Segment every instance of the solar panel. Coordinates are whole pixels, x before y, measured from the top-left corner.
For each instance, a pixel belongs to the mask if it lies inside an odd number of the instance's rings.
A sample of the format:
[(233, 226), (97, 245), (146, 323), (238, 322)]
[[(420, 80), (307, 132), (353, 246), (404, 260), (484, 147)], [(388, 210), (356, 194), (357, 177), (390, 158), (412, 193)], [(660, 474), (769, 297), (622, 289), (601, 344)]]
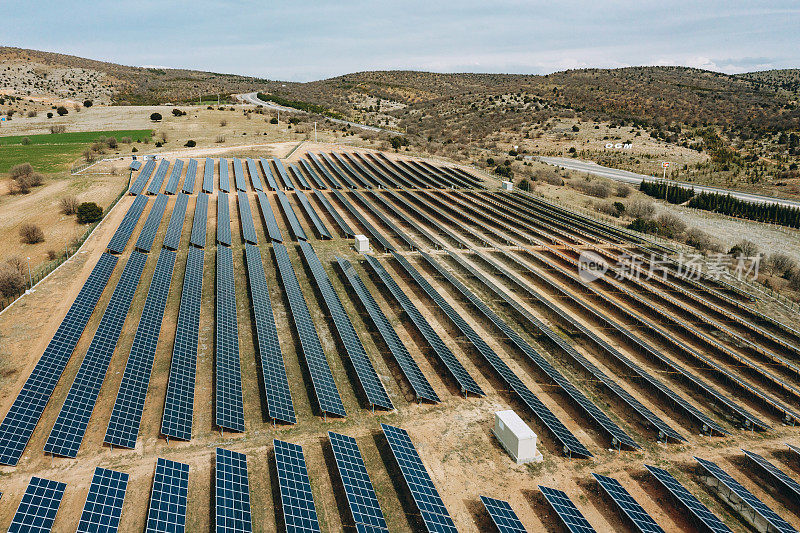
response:
[(230, 191), (230, 183), (228, 163), (226, 159), (220, 157), (219, 162), (220, 188), (220, 190), (229, 193)]
[(148, 202), (148, 197), (144, 195), (137, 195), (111, 239), (108, 245), (108, 250), (113, 253), (122, 253), (124, 250), (133, 232), (144, 209)]
[(103, 253), (66, 314), (0, 425), (0, 464), (15, 466), (22, 454), (62, 373), (74, 350), (118, 260), (116, 256)]
[(263, 187), (261, 181), (258, 171), (258, 167), (255, 161), (251, 158), (247, 158), (246, 161), (248, 170), (253, 188), (257, 191), (263, 191)]
[(186, 521), (188, 492), (189, 465), (158, 457), (155, 471), (148, 512), (145, 533), (184, 533)]
[(271, 170), (268, 160), (264, 158), (260, 158), (260, 164), (263, 171), (267, 180), (268, 188), (273, 191), (278, 190), (278, 186), (274, 176)]
[(156, 166), (155, 160), (149, 159), (145, 164), (128, 192), (132, 195), (138, 195), (142, 193), (150, 178)]
[(236, 301), (232, 252), (230, 248), (217, 246), (216, 273), (216, 323), (215, 346), (215, 405), (216, 425), (221, 428), (225, 428), (240, 432), (245, 430), (244, 420), (237, 319)]
[(237, 191), (247, 191), (246, 179), (243, 166), (241, 160), (238, 158), (234, 158), (233, 161), (234, 178)]
[(129, 477), (127, 473), (96, 467), (76, 533), (115, 533), (118, 529)]
[(353, 366), (370, 405), (382, 407), (389, 410), (395, 409), (370, 360), (345, 310), (311, 244), (301, 241), (300, 246), (304, 257), (312, 273), (312, 277), (321, 294), (333, 321), (336, 330), (341, 340), (348, 358)]
[(44, 450), (55, 455), (74, 458), (77, 454), (118, 340), (146, 261), (148, 257), (134, 250), (128, 260), (79, 369), (45, 445)]
[(171, 172), (170, 177), (165, 188), (165, 194), (169, 194), (172, 195), (176, 193), (180, 179), (183, 167), (183, 160), (176, 159)]
[(341, 155), (350, 162), (354, 166), (368, 179), (377, 184), (378, 188), (386, 188), (390, 186), (389, 184), (364, 166), (359, 159), (358, 159), (352, 154), (345, 153)]
[[(383, 206), (383, 209), (391, 213), (402, 220), (408, 225), (414, 228), (417, 232), (428, 240), (435, 249), (442, 249), (442, 241), (421, 225), (414, 219), (408, 216), (403, 212), (399, 210), (384, 197), (375, 190), (368, 191), (372, 198)], [(432, 222), (426, 221), (438, 229), (438, 222)], [(416, 250), (417, 246), (412, 240), (410, 246)], [(394, 194), (394, 191), (388, 191), (389, 194)]]
[(653, 466), (645, 464), (645, 466), (648, 470), (659, 482), (674, 497), (698, 520), (712, 533), (727, 533), (731, 531), (727, 526), (666, 470)]
[(527, 531), (507, 501), (496, 499), (481, 495), (480, 498), (496, 527), (499, 533), (524, 533)]
[(310, 375), (320, 411), (324, 414), (328, 413), (346, 417), (346, 412), (340, 397), (305, 300), (285, 246), (280, 243), (273, 243), (273, 249), (284, 289), (286, 293), (295, 327), (299, 337), (303, 358)]
[(250, 206), (249, 198), (246, 192), (238, 191), (238, 208), (240, 217), (243, 240), (253, 244), (257, 244), (257, 236), (256, 234)]
[(340, 189), (343, 187), (338, 180), (331, 174), (319, 160), (315, 154), (309, 152), (308, 156), (317, 168), (331, 184), (333, 188)]
[(204, 251), (199, 248), (189, 247), (179, 310), (162, 421), (161, 434), (187, 441), (191, 439), (199, 324), (203, 277)]
[(263, 220), (266, 226), (268, 235), (272, 241), (279, 242), (283, 242), (282, 234), (277, 224), (271, 204), (266, 194), (259, 190), (257, 193), (259, 205)]
[(401, 473), (418, 508), (428, 533), (457, 533), (457, 530), (444, 504), (407, 432), (403, 429), (395, 427), (382, 423), (381, 428), (387, 440), (392, 453), (399, 466)]
[(384, 251), (391, 251), (395, 249), (382, 234), (375, 229), (372, 225), (349, 201), (340, 191), (334, 189), (332, 192), (352, 215), (357, 219), (366, 230), (369, 235), (382, 247)]
[(169, 168), (170, 163), (167, 159), (162, 159), (157, 168), (154, 176), (147, 189), (146, 193), (151, 195), (155, 195), (159, 193), (161, 186)]
[(273, 158), (272, 161), (275, 166), (280, 177), (284, 185), (286, 190), (294, 190), (294, 186), (282, 162), (277, 158)]
[(219, 192), (217, 196), (217, 228), (216, 237), (217, 243), (223, 244), (227, 246), (231, 246), (231, 234), (230, 223), (231, 225), (229, 206), (229, 201), (228, 194), (224, 192)]
[(177, 250), (180, 244), (189, 196), (181, 191), (178, 195), (173, 209), (165, 236), (163, 246), (168, 249), (173, 250)]
[(317, 188), (323, 189), (327, 189), (327, 187), (320, 177), (318, 175), (307, 161), (303, 159), (299, 162), (303, 169), (311, 178)]
[(297, 189), (295, 192), (304, 210), (308, 216), (317, 232), (320, 239), (331, 239), (332, 237), (329, 231), (316, 212), (306, 196), (301, 190)]
[(187, 194), (192, 194), (194, 191), (194, 187), (196, 178), (198, 163), (196, 159), (190, 159), (188, 164), (183, 186), (182, 191)]
[(308, 238), (301, 225), (287, 197), (283, 191), (278, 190), (277, 193), (278, 199), (284, 213), (288, 220), (290, 228), (296, 240), (307, 240)]
[(206, 242), (208, 203), (208, 195), (201, 191), (197, 196), (193, 220), (192, 230), (190, 238), (190, 244), (204, 249)]
[(295, 180), (299, 183), (301, 188), (307, 190), (311, 188), (308, 182), (305, 177), (300, 170), (297, 165), (292, 164), (289, 168), (290, 173), (294, 176)]
[(348, 224), (334, 208), (325, 196), (320, 190), (314, 189), (315, 196), (335, 221), (343, 233), (347, 237), (353, 237), (355, 234)]
[(567, 529), (571, 533), (594, 533), (595, 530), (569, 498), (566, 493), (560, 490), (539, 485), (540, 490), (548, 502), (553, 508)]
[(367, 181), (360, 175), (342, 158), (340, 154), (333, 152), (332, 154), (347, 176), (353, 179), (356, 183), (356, 188), (360, 185), (367, 189), (373, 188), (373, 185)]
[(135, 171), (139, 170), (140, 167), (141, 169), (142, 164), (140, 160), (136, 160), (134, 159), (129, 166), (129, 170)]
[(602, 488), (614, 502), (622, 513), (629, 519), (636, 529), (642, 533), (663, 533), (663, 530), (641, 506), (616, 479), (594, 473), (592, 474)]
[(330, 167), (338, 177), (345, 183), (347, 188), (351, 189), (355, 189), (359, 187), (347, 174), (340, 170), (338, 166), (334, 162), (326, 153), (321, 153), (319, 154)]
[(372, 321), (384, 340), (398, 365), (414, 391), (417, 399), (424, 399), (434, 402), (440, 402), (439, 398), (400, 338), (349, 261), (340, 257), (335, 257), (339, 265), (362, 304), (366, 309)]
[(166, 206), (168, 198), (165, 194), (159, 193), (150, 211), (143, 227), (135, 244), (135, 249), (146, 253), (150, 251), (157, 232), (160, 226)]
[(319, 532), (320, 528), (314, 503), (302, 447), (298, 445), (274, 439), (273, 441), (279, 489), (281, 496), (282, 511), (287, 532), (306, 533)]
[(362, 456), (355, 439), (349, 436), (328, 431), (328, 435), (340, 479), (342, 483), (353, 519), (356, 525), (361, 525), (372, 531), (388, 531), (388, 527), (369, 476)]
[(792, 452), (793, 452), (798, 455), (800, 455), (800, 447), (787, 443), (786, 444)]
[(237, 533), (252, 532), (249, 484), (247, 465), (247, 459), (245, 454), (216, 447), (216, 461), (215, 476), (216, 480), (215, 499), (215, 524), (217, 533)]
[(389, 166), (382, 160), (378, 158), (373, 154), (370, 153), (365, 155), (364, 161), (372, 168), (377, 169), (391, 177), (397, 186), (402, 187), (415, 188), (418, 186), (399, 173), (393, 168)]
[(131, 449), (135, 447), (154, 359), (162, 324), (167, 298), (169, 293), (176, 255), (174, 251), (162, 249), (158, 259), (129, 355), (104, 439), (105, 443)]
[(409, 298), (397, 284), (393, 278), (375, 258), (370, 256), (365, 256), (368, 263), (375, 272), (406, 314), (412, 321), (427, 343), (433, 350), (439, 360), (459, 385), (461, 392), (466, 393), (470, 392), (477, 395), (484, 395), (482, 390), (466, 370)]
[(359, 193), (353, 190), (349, 193), (354, 196), (364, 207), (379, 219), (409, 247), (409, 249), (413, 250), (417, 248), (416, 243), (405, 232), (400, 229), (381, 211), (375, 208), (376, 207)]
[(375, 176), (379, 177), (380, 179), (386, 187), (391, 187), (398, 188), (400, 185), (397, 180), (379, 168), (375, 164), (372, 160), (367, 159), (364, 154), (359, 153), (355, 153), (355, 157), (363, 164), (363, 166)]
[(60, 505), (67, 483), (58, 482), (34, 476), (29, 483), (8, 529), (8, 533), (49, 533), (51, 529)]
[(202, 191), (208, 194), (213, 193), (214, 169), (214, 160), (210, 158), (206, 158), (204, 165), (204, 175), (202, 187)]
[(257, 343), (267, 401), (267, 411), (270, 418), (294, 424), (296, 419), (282, 353), (279, 341), (260, 251), (258, 247), (245, 243), (245, 250), (248, 279), (253, 306), (253, 312), (255, 320)]
[(746, 450), (742, 450), (748, 458), (759, 466), (775, 481), (779, 484), (778, 488), (782, 493), (791, 492), (794, 499), (800, 499), (800, 484), (762, 456), (756, 453)]

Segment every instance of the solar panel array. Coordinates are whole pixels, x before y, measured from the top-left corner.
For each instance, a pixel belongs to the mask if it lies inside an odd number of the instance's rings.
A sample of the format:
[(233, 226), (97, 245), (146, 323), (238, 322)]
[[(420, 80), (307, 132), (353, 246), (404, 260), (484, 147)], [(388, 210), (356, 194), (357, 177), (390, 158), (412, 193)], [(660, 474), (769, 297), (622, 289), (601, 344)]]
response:
[(258, 166), (255, 161), (251, 158), (247, 158), (246, 161), (248, 170), (254, 190), (259, 191), (263, 191), (263, 186), (259, 174), (258, 170)]
[(257, 237), (252, 216), (248, 194), (242, 191), (238, 191), (238, 207), (241, 223), (241, 227), (244, 241), (253, 244), (257, 244)]
[(204, 249), (189, 247), (179, 310), (161, 428), (161, 433), (166, 436), (186, 440), (191, 440), (198, 337), (203, 278)]
[(135, 336), (130, 350), (121, 382), (104, 439), (105, 443), (131, 449), (135, 447), (148, 388), (155, 354), (161, 330), (167, 298), (169, 294), (176, 254), (173, 250), (162, 249), (158, 259)]
[(648, 470), (659, 482), (664, 488), (668, 491), (698, 520), (712, 533), (729, 533), (731, 530), (715, 515), (677, 480), (666, 470), (650, 465), (644, 465)]
[(201, 191), (197, 196), (193, 220), (192, 230), (190, 238), (190, 244), (204, 249), (206, 243), (207, 225), (208, 201), (208, 195)]
[(344, 195), (344, 194), (337, 190), (332, 190), (333, 193), (351, 214), (355, 218), (360, 222), (370, 236), (382, 247), (384, 251), (391, 251), (395, 249), (378, 230), (356, 209), (354, 207)]
[(85, 356), (81, 364), (43, 450), (56, 455), (74, 458), (77, 454), (118, 340), (146, 261), (147, 256), (134, 250), (129, 258), (120, 279), (117, 284)]
[(66, 484), (34, 476), (29, 483), (8, 529), (8, 533), (46, 533), (50, 532), (66, 488)]
[(616, 479), (594, 473), (592, 474), (602, 488), (614, 502), (623, 514), (627, 516), (637, 530), (643, 533), (663, 533), (663, 530), (641, 506)]
[(231, 245), (231, 225), (228, 194), (224, 192), (219, 192), (217, 196), (217, 226), (216, 239), (218, 243), (223, 244), (227, 246)]
[(375, 272), (406, 314), (411, 320), (433, 350), (438, 359), (445, 367), (458, 384), (462, 393), (472, 393), (478, 395), (484, 395), (482, 390), (447, 346), (413, 303), (397, 284), (393, 278), (375, 258), (370, 256), (365, 256), (368, 263)]
[(507, 501), (496, 499), (481, 495), (480, 498), (496, 527), (499, 533), (526, 533), (526, 530), (521, 522)]
[(333, 188), (341, 190), (342, 186), (339, 182), (325, 167), (319, 160), (315, 154), (309, 152), (308, 156), (312, 161), (318, 170), (323, 174), (325, 178), (329, 180)]
[(66, 314), (0, 425), (0, 464), (13, 466), (17, 464), (48, 402), (59, 379), (77, 344), (118, 260), (116, 256), (103, 253)]
[(758, 465), (775, 481), (779, 483), (778, 489), (784, 492), (789, 491), (795, 499), (800, 499), (800, 484), (762, 456), (756, 453), (746, 450), (742, 450), (749, 459)]
[(392, 453), (399, 466), (401, 473), (418, 508), (428, 533), (457, 533), (457, 530), (444, 504), (407, 432), (403, 429), (395, 427), (382, 423), (381, 428), (387, 440)]
[(230, 183), (228, 163), (226, 159), (220, 157), (219, 162), (220, 190), (226, 193), (230, 193)]
[(160, 226), (166, 206), (168, 198), (165, 194), (159, 193), (150, 211), (143, 227), (135, 244), (135, 249), (146, 253), (150, 251), (157, 232)]
[(194, 192), (194, 187), (196, 178), (198, 163), (196, 159), (190, 159), (188, 164), (186, 173), (182, 189), (182, 193), (191, 194)]
[(133, 195), (138, 195), (142, 193), (150, 178), (156, 165), (154, 160), (151, 159), (146, 161), (145, 165), (138, 174), (137, 178), (129, 189), (129, 193)]
[(133, 171), (139, 170), (140, 169), (142, 165), (140, 160), (133, 160), (129, 166), (129, 169)]
[(129, 478), (128, 474), (108, 469), (96, 467), (76, 533), (115, 533), (118, 528)]
[(278, 190), (278, 186), (273, 173), (272, 173), (269, 162), (266, 158), (260, 158), (260, 164), (266, 178), (268, 187), (271, 190)]
[(278, 483), (284, 520), (287, 532), (306, 533), (319, 532), (320, 528), (315, 507), (302, 446), (274, 439), (273, 441)]
[(314, 189), (314, 193), (316, 197), (340, 228), (346, 237), (353, 237), (355, 233), (348, 224), (341, 216), (332, 205), (326, 196), (318, 189)]
[(340, 338), (370, 405), (382, 407), (389, 410), (395, 409), (371, 362), (366, 353), (361, 342), (328, 277), (311, 244), (301, 241), (300, 246), (315, 283), (323, 297), (326, 306), (334, 323), (335, 328)]
[(372, 321), (384, 340), (398, 365), (414, 391), (417, 398), (437, 402), (441, 401), (430, 384), (386, 317), (350, 262), (343, 258), (336, 257), (339, 265), (362, 304), (366, 309)]
[(216, 533), (244, 533), (252, 531), (252, 526), (247, 459), (245, 454), (216, 447), (215, 490), (215, 517)]
[(216, 263), (216, 293), (215, 376), (215, 420), (218, 427), (241, 432), (245, 431), (238, 334), (238, 327), (232, 251), (228, 248), (219, 246), (217, 250)]
[(184, 533), (186, 523), (188, 490), (189, 466), (190, 465), (158, 457), (155, 472), (148, 512), (145, 533)]
[(317, 234), (320, 239), (331, 239), (332, 237), (329, 231), (316, 212), (305, 194), (301, 190), (297, 189), (295, 192), (300, 202), (302, 207), (308, 216), (316, 230)]
[(304, 160), (300, 160), (300, 164), (305, 171), (311, 178), (317, 188), (322, 189), (327, 189), (327, 187), (322, 180), (307, 161), (303, 159)]
[(307, 190), (311, 188), (308, 182), (297, 165), (290, 165), (289, 170), (294, 177), (296, 181), (300, 184), (300, 188)]
[(284, 213), (288, 220), (290, 228), (294, 236), (295, 240), (307, 240), (308, 238), (299, 221), (287, 197), (283, 191), (278, 190), (277, 195), (279, 202)]
[(388, 531), (388, 527), (369, 476), (361, 453), (355, 439), (349, 436), (328, 431), (328, 436), (340, 479), (342, 483), (353, 519), (357, 527), (360, 525), (371, 532)]
[(340, 173), (347, 177), (348, 181), (354, 184), (356, 189), (360, 186), (364, 188), (369, 189), (373, 187), (370, 183), (366, 181), (363, 177), (353, 170), (353, 168), (342, 158), (340, 154), (334, 152), (332, 155), (338, 163), (341, 168), (344, 169), (344, 173), (340, 172)]
[(273, 243), (273, 249), (281, 278), (287, 297), (293, 320), (300, 342), (304, 360), (310, 375), (320, 411), (341, 416), (346, 416), (346, 412), (340, 397), (305, 300), (285, 246), (280, 243)]
[(294, 424), (296, 419), (282, 353), (279, 341), (260, 251), (258, 247), (245, 243), (245, 250), (248, 279), (253, 306), (253, 312), (255, 320), (257, 343), (267, 401), (267, 411), (270, 418)]
[(108, 250), (113, 253), (122, 253), (124, 250), (133, 232), (144, 209), (148, 202), (148, 197), (144, 195), (138, 195), (135, 199), (123, 218), (123, 219), (111, 239), (108, 245)]
[(271, 204), (266, 194), (259, 190), (257, 193), (260, 210), (265, 224), (267, 228), (267, 233), (272, 241), (279, 242), (283, 242), (282, 234), (277, 224)]
[(179, 192), (172, 210), (171, 216), (165, 236), (163, 246), (168, 249), (173, 250), (177, 250), (180, 244), (182, 233), (189, 197), (186, 193)]
[(375, 208), (375, 206), (359, 193), (355, 191), (349, 191), (353, 196), (376, 217), (379, 219), (412, 250), (416, 248), (416, 243), (403, 231), (394, 224), (382, 211)]
[(147, 194), (155, 195), (159, 193), (161, 186), (169, 168), (170, 164), (167, 159), (162, 159), (158, 166), (154, 176), (147, 189)]
[(233, 161), (234, 178), (237, 191), (247, 191), (246, 179), (242, 162), (239, 158), (234, 158)]
[(176, 193), (180, 179), (183, 167), (183, 160), (176, 159), (174, 163), (170, 177), (165, 188), (165, 194), (169, 194), (172, 195)]
[(595, 530), (569, 498), (566, 493), (560, 490), (539, 485), (539, 488), (545, 498), (558, 515), (565, 526), (570, 533), (594, 533)]
[(325, 153), (318, 154), (323, 158), (334, 171), (339, 178), (345, 183), (347, 188), (351, 189), (355, 189), (359, 187), (348, 175), (341, 171), (331, 158)]
[(290, 179), (282, 162), (277, 158), (273, 158), (272, 161), (275, 166), (282, 181), (284, 185), (286, 190), (294, 190), (294, 186)]
[(204, 175), (202, 187), (202, 191), (208, 194), (213, 193), (214, 171), (214, 160), (210, 158), (206, 158), (204, 165)]

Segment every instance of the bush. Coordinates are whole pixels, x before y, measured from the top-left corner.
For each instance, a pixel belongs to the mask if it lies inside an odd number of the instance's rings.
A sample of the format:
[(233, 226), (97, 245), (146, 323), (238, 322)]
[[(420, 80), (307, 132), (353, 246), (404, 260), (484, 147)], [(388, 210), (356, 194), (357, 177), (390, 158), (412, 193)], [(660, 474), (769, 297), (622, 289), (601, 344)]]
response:
[(175, 107), (172, 111), (173, 116), (178, 117), (186, 115), (186, 112), (176, 108)]
[(52, 261), (56, 259), (58, 255), (58, 254), (55, 250), (51, 249), (47, 251), (48, 260)]
[(513, 171), (510, 166), (504, 165), (499, 165), (492, 171), (498, 176), (506, 178), (510, 180), (513, 176)]
[(686, 243), (702, 251), (706, 251), (717, 252), (721, 250), (721, 246), (718, 241), (717, 241), (705, 232), (696, 228), (691, 228), (686, 231)]
[(30, 145), (31, 143), (31, 141), (29, 137), (23, 137), (20, 142), (23, 145)]
[(48, 119), (54, 118), (52, 117), (54, 116), (52, 112), (48, 112), (46, 115)]
[(69, 113), (65, 106), (58, 106), (56, 110), (56, 111), (59, 116), (63, 116)]
[(83, 102), (83, 106), (87, 108), (88, 108), (92, 107), (93, 103), (93, 101), (91, 100), (86, 100)]
[(34, 110), (30, 110), (32, 111), (28, 111), (27, 116), (28, 118), (32, 118), (37, 116), (37, 112)]
[(606, 183), (599, 181), (590, 181), (583, 179), (577, 179), (572, 182), (573, 187), (587, 195), (599, 198), (607, 198), (610, 194), (610, 187)]
[(615, 195), (622, 198), (627, 198), (631, 193), (631, 188), (627, 184), (621, 183), (616, 185), (615, 191)]
[(66, 126), (64, 125), (54, 125), (49, 128), (50, 133), (52, 134), (56, 134), (65, 133), (66, 131)]
[(189, 147), (191, 148), (196, 146), (196, 142), (193, 140), (188, 140), (185, 145), (185, 147)]
[(389, 140), (392, 147), (397, 151), (400, 147), (404, 146), (408, 146), (410, 143), (408, 139), (404, 137), (400, 136), (392, 136)]
[(674, 238), (683, 233), (686, 228), (686, 224), (681, 218), (674, 214), (670, 213), (661, 213), (656, 219), (656, 221), (659, 226), (659, 233), (668, 238)]
[(77, 209), (77, 221), (82, 224), (90, 223), (98, 221), (103, 217), (103, 209), (94, 202), (82, 202)]
[(67, 215), (71, 215), (76, 214), (79, 206), (79, 203), (76, 197), (72, 196), (62, 198), (59, 202), (60, 208), (63, 214)]
[(652, 202), (640, 199), (638, 199), (628, 203), (626, 210), (631, 217), (636, 218), (651, 218), (655, 212), (655, 208)]
[(755, 243), (751, 241), (745, 239), (740, 241), (731, 248), (728, 253), (735, 257), (741, 256), (748, 257), (754, 257), (759, 254), (760, 250), (759, 246)]
[(658, 224), (654, 221), (648, 218), (638, 217), (631, 222), (627, 227), (632, 230), (648, 234), (657, 234), (659, 229)]
[(36, 244), (44, 241), (44, 233), (40, 227), (32, 223), (25, 223), (20, 228), (19, 232), (23, 243), (30, 244)]
[(276, 117), (272, 117), (269, 122), (271, 123), (269, 124), (278, 124), (278, 119)]
[(767, 262), (768, 267), (773, 274), (789, 279), (797, 269), (797, 260), (787, 254), (781, 252), (777, 252), (770, 255)]
[(150, 115), (150, 120), (155, 122), (160, 121), (161, 121), (163, 117), (162, 116), (160, 113), (156, 112), (155, 112)]
[(523, 191), (529, 192), (531, 189), (531, 185), (529, 180), (527, 179), (523, 179), (518, 183), (518, 188)]
[(12, 297), (24, 291), (26, 286), (26, 281), (24, 276), (15, 268), (8, 264), (2, 264), (0, 267), (0, 294), (4, 297)]
[(124, 144), (131, 144), (132, 142), (132, 138), (130, 137), (121, 137), (118, 141)]
[(43, 176), (35, 171), (29, 163), (14, 165), (10, 171), (10, 176), (12, 180), (10, 187), (11, 192), (25, 194), (29, 192), (31, 187), (42, 185), (43, 180)]
[(219, 122), (220, 127), (226, 127), (228, 123), (226, 119), (224, 119)]

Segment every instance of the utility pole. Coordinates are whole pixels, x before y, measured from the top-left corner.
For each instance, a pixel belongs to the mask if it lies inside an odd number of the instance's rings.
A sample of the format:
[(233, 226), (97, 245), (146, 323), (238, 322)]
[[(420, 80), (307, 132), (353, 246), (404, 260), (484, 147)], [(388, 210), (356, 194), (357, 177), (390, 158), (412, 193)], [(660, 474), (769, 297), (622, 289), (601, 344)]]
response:
[(317, 123), (315, 120), (314, 125), (314, 135), (315, 143), (317, 143)]
[(33, 284), (32, 281), (32, 277), (30, 265), (30, 257), (27, 257), (27, 262), (29, 277), (29, 288), (33, 289), (32, 288)]

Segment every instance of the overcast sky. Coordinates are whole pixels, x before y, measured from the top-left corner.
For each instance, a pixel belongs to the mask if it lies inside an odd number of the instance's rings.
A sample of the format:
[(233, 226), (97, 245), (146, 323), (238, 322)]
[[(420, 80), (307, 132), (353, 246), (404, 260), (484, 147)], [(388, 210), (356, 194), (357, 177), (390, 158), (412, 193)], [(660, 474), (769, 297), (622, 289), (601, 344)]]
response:
[(572, 68), (641, 65), (683, 65), (731, 73), (778, 68), (800, 68), (800, 4), (796, 1), (596, 1), (531, 1), (485, 0), (384, 2), (355, 0), (304, 2), (269, 1), (141, 0), (134, 2), (113, 0), (72, 2), (43, 0), (5, 4), (0, 44), (58, 52), (138, 66), (182, 67), (295, 81), (308, 81), (361, 70), (410, 69), (445, 72), (547, 73)]

